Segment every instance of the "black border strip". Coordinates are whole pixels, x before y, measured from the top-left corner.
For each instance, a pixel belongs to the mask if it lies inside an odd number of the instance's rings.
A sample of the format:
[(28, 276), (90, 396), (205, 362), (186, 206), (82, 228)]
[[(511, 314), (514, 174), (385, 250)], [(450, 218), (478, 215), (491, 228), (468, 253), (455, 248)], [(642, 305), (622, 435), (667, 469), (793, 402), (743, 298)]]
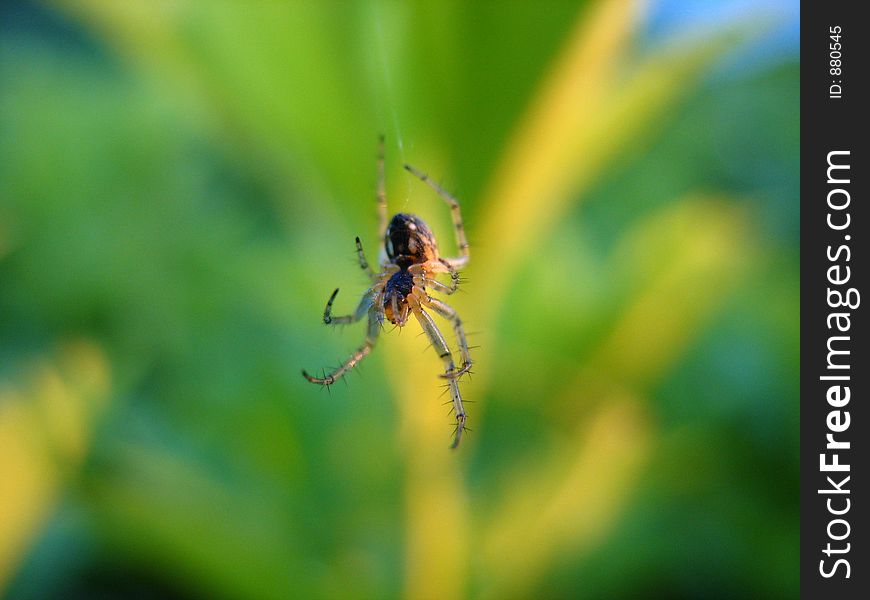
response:
[[(867, 217), (867, 153), (866, 148), (868, 100), (866, 85), (870, 25), (857, 15), (861, 3), (840, 1), (804, 2), (801, 7), (801, 491), (801, 534), (800, 567), (802, 596), (809, 598), (866, 598), (870, 592), (870, 534), (867, 530), (868, 494), (860, 491), (870, 489), (868, 468), (868, 382), (870, 370), (865, 300), (870, 303), (870, 288), (866, 286), (868, 265), (866, 237), (870, 236), (870, 224)], [(824, 453), (826, 463), (849, 464), (848, 471), (823, 471), (819, 459)], [(835, 306), (840, 299), (837, 294), (854, 306)], [(827, 448), (829, 433), (836, 444)], [(828, 169), (830, 163), (847, 168)], [(849, 401), (844, 401), (848, 385)]]

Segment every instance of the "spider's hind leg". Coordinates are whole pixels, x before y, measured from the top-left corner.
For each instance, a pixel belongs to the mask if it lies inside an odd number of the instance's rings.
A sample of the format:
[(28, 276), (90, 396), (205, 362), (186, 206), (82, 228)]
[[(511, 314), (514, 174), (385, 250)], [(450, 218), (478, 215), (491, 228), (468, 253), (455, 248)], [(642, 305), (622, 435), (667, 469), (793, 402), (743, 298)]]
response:
[(384, 146), (384, 136), (380, 134), (378, 142), (377, 175), (376, 193), (379, 225), (378, 233), (380, 246), (379, 253), (379, 263), (383, 265), (386, 261), (387, 256), (384, 246), (384, 240), (388, 224), (388, 211), (385, 187), (385, 169)]
[(457, 246), (460, 252), (460, 256), (455, 258), (447, 258), (441, 260), (452, 269), (460, 269), (467, 265), (470, 257), (469, 251), (469, 247), (464, 228), (459, 201), (453, 196), (432, 180), (424, 173), (412, 166), (405, 164), (404, 168), (429, 186), (440, 196), (447, 202), (451, 209), (451, 216), (453, 221)]

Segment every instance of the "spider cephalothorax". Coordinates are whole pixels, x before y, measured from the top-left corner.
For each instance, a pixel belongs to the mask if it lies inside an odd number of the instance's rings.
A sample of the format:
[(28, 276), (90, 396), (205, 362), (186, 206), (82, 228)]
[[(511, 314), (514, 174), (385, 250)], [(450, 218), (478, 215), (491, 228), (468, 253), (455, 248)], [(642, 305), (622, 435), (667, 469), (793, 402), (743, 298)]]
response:
[[(331, 385), (371, 352), (385, 320), (402, 328), (413, 313), (446, 366), (442, 377), (447, 379), (456, 418), (456, 430), (452, 448), (458, 446), (465, 427), (466, 417), (457, 380), (471, 368), (472, 362), (462, 322), (455, 310), (444, 302), (429, 296), (428, 289), (450, 295), (458, 289), (459, 277), (457, 271), (468, 263), (469, 253), (458, 201), (422, 173), (409, 165), (404, 167), (435, 190), (450, 205), (460, 256), (453, 258), (440, 257), (434, 234), (420, 218), (412, 214), (398, 213), (388, 222), (383, 172), (383, 140), (381, 140), (378, 168), (378, 205), (380, 220), (380, 235), (383, 245), (380, 251), (380, 271), (376, 272), (368, 265), (359, 237), (356, 244), (360, 265), (373, 281), (353, 315), (332, 317), (332, 308), (338, 289), (333, 292), (324, 311), (324, 323), (329, 324), (352, 323), (367, 317), (368, 325), (365, 343), (356, 352), (331, 374), (319, 378), (302, 371), (306, 380), (323, 385)], [(426, 309), (433, 311), (451, 322), (457, 339), (462, 365), (457, 368), (443, 335)], [(437, 274), (450, 273), (451, 285), (436, 280)]]
[(402, 269), (391, 276), (385, 283), (383, 304), (385, 319), (399, 326), (403, 326), (407, 320), (408, 315), (410, 308), (408, 299), (414, 291), (414, 276), (406, 269)]

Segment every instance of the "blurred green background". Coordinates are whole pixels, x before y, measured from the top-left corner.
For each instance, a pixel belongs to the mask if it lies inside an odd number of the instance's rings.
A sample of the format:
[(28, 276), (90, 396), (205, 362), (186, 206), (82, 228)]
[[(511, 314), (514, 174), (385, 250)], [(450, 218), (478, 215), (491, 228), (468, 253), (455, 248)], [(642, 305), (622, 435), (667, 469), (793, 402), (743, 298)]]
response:
[[(650, 2), (239, 2), (60, 0), (41, 3), (17, 0), (0, 3), (0, 596), (11, 599), (76, 598), (262, 599), (299, 598), (788, 598), (798, 596), (799, 101), (798, 2)], [(335, 365), (362, 342), (364, 325), (330, 329), (321, 324), (323, 304), (338, 286), (337, 311), (350, 312), (367, 284), (355, 261), (354, 236), (376, 257), (375, 160), (379, 133), (387, 137), (387, 185), (391, 211), (417, 212), (434, 227), (446, 255), (455, 252), (448, 211), (435, 194), (401, 170), (403, 161), (420, 167), (461, 199), (472, 255), (462, 292), (450, 298), (473, 334), (475, 374), (462, 380), (472, 430), (457, 451), (448, 450), (452, 425), (436, 375), (443, 368), (414, 323), (385, 335), (360, 368), (328, 393), (304, 381), (299, 372)]]

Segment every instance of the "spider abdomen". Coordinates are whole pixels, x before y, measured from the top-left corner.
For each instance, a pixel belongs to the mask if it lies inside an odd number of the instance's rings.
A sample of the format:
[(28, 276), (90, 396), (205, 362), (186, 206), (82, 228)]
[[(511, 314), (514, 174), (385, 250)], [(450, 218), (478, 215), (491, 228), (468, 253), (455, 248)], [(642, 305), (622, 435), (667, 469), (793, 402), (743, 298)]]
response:
[(385, 237), (385, 246), (388, 257), (400, 267), (405, 268), (411, 264), (421, 263), (438, 258), (437, 244), (434, 235), (424, 221), (415, 215), (404, 213), (397, 213), (390, 221)]

